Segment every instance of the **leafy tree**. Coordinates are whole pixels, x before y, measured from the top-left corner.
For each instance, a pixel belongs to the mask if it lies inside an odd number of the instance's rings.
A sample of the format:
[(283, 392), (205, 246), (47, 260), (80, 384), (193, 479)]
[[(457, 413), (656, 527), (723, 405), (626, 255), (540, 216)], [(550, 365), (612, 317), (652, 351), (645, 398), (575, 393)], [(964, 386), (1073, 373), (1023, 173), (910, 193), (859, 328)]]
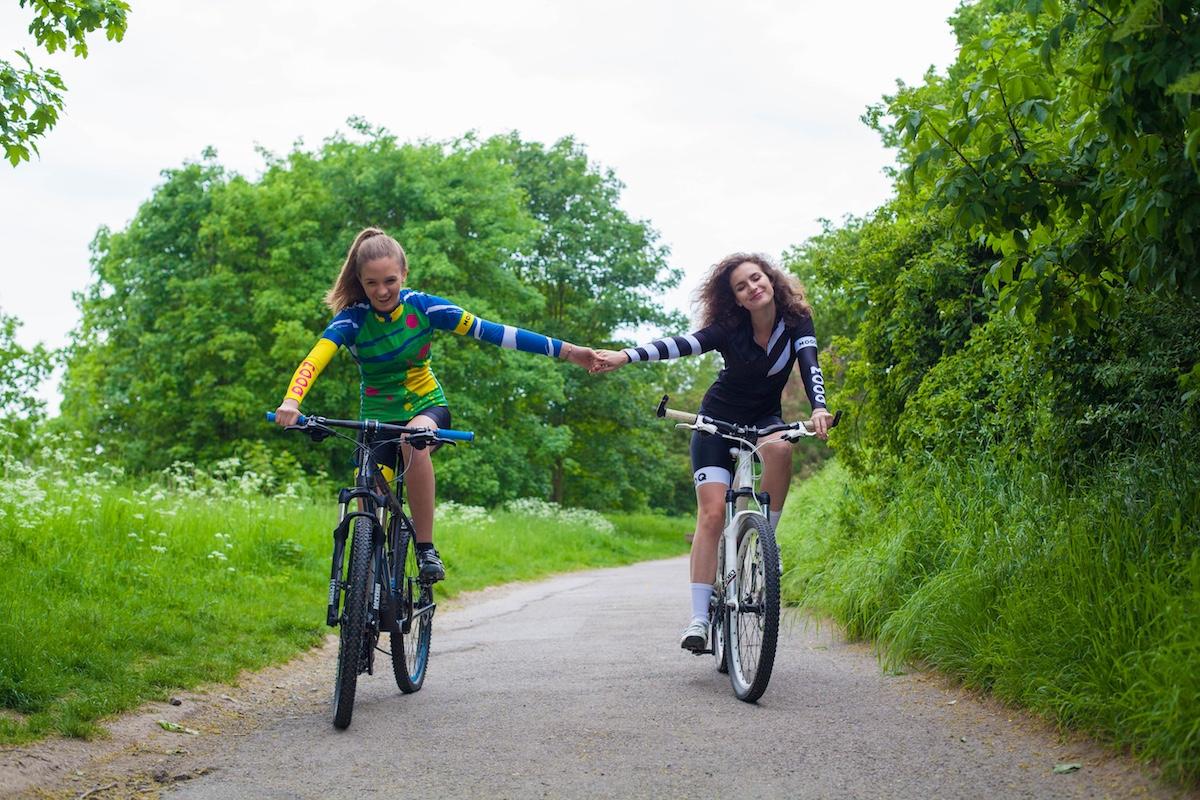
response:
[[(258, 454), (264, 446), (284, 450), (311, 469), (342, 473), (346, 456), (279, 433), (262, 422), (262, 412), (279, 403), (287, 376), (329, 320), (322, 299), (359, 227), (374, 223), (394, 234), (408, 250), (413, 287), (453, 299), (481, 316), (588, 342), (583, 334), (606, 340), (615, 328), (662, 317), (649, 305), (599, 312), (592, 308), (603, 299), (583, 292), (570, 299), (570, 310), (554, 317), (532, 270), (547, 263), (536, 254), (548, 225), (531, 210), (533, 194), (522, 185), (511, 154), (540, 149), (512, 137), (481, 142), (471, 137), (444, 143), (401, 144), (385, 132), (354, 121), (360, 142), (336, 136), (314, 151), (298, 148), (282, 157), (266, 153), (267, 167), (257, 182), (225, 172), (213, 155), (171, 171), (124, 232), (101, 230), (93, 244), (94, 281), (82, 297), (82, 324), (69, 358), (64, 388), (63, 416), (131, 470), (158, 469), (180, 459), (207, 462), (233, 454)], [(604, 397), (614, 385), (562, 362), (499, 349), (460, 337), (444, 334), (434, 339), (434, 367), (448, 394), (456, 426), (478, 431), (478, 443), (439, 454), (439, 482), (444, 496), (486, 505), (521, 496), (555, 497), (556, 475), (568, 469), (573, 446), (590, 459), (625, 444), (605, 441), (578, 426), (577, 398), (593, 392)], [(358, 413), (358, 370), (343, 352), (318, 381), (304, 408), (333, 416)], [(636, 505), (656, 465), (648, 458), (607, 477), (619, 505)], [(618, 218), (615, 196), (576, 190), (580, 219)], [(643, 272), (620, 273), (637, 294), (639, 282), (659, 280), (654, 248), (624, 256), (631, 264), (649, 263)], [(576, 491), (557, 495), (576, 504), (610, 503), (581, 483)], [(589, 245), (599, 255), (633, 246), (621, 240), (607, 246), (599, 234)], [(594, 172), (571, 144), (541, 151), (575, 153), (573, 169)], [(652, 243), (651, 232), (620, 232), (621, 236)], [(566, 229), (573, 217), (569, 213), (549, 223)], [(600, 320), (577, 328), (574, 319)]]
[(1056, 0), (1031, 0), (1025, 4), (985, 3), (963, 10), (957, 23), (962, 49), (948, 77), (928, 76), (925, 86), (901, 89), (887, 107), (900, 133), (908, 178), (932, 203), (953, 213), (951, 223), (997, 251), (987, 279), (998, 292), (1002, 305), (1050, 329), (1095, 328), (1116, 313), (1123, 286), (1146, 292), (1165, 290), (1200, 295), (1200, 265), (1195, 244), (1200, 236), (1200, 113), (1193, 100), (1200, 91), (1200, 9), (1191, 0), (1113, 0), (1060, 3)]
[[(58, 72), (52, 69), (39, 69), (25, 51), (17, 50), (16, 62), (0, 59), (0, 142), (10, 163), (14, 166), (38, 152), (36, 140), (45, 135), (56, 123), (64, 104), (63, 94), (67, 88)], [(18, 0), (20, 7), (29, 7), (36, 14), (28, 29), (38, 45), (50, 53), (69, 48), (75, 56), (86, 58), (88, 54), (87, 35), (103, 28), (108, 40), (121, 40), (126, 30), (129, 5), (121, 0)]]
[[(680, 328), (687, 324), (681, 315), (666, 313), (656, 302), (662, 292), (678, 283), (679, 273), (666, 267), (666, 250), (656, 243), (657, 236), (646, 222), (633, 220), (618, 206), (622, 185), (613, 173), (590, 165), (582, 148), (568, 137), (548, 147), (510, 135), (491, 139), (485, 146), (513, 169), (517, 182), (527, 194), (529, 209), (539, 225), (537, 238), (513, 257), (515, 274), (545, 297), (544, 330), (560, 338), (597, 345), (608, 344), (615, 329), (649, 326)], [(661, 464), (671, 449), (682, 453), (663, 428), (655, 426), (651, 413), (662, 393), (658, 387), (665, 375), (630, 369), (601, 379), (571, 369), (564, 374), (564, 402), (551, 404), (549, 420), (574, 432), (566, 449), (556, 457), (551, 471), (552, 500), (574, 504), (589, 496), (606, 506), (643, 507), (653, 498), (674, 497), (686, 465), (676, 475), (645, 469), (648, 480), (632, 485), (610, 478), (632, 464)]]
[[(29, 442), (36, 425), (45, 419), (45, 402), (36, 396), (36, 392), (52, 372), (54, 354), (39, 343), (29, 350), (16, 342), (15, 335), (21, 323), (15, 317), (0, 313), (0, 430), (16, 445)], [(0, 441), (0, 450), (11, 450), (9, 442)]]
[[(1196, 162), (1197, 7), (1172, 0), (982, 0), (961, 6), (953, 20), (960, 56), (944, 75), (929, 73), (920, 86), (904, 87), (864, 116), (898, 152), (894, 197), (875, 213), (827, 230), (792, 253), (791, 263), (849, 337), (836, 341), (846, 369), (834, 402), (851, 414), (831, 442), (852, 476), (837, 512), (829, 515), (832, 546), (803, 569), (806, 595), (855, 630), (880, 637), (882, 650), (938, 664), (966, 681), (1055, 714), (1064, 722), (1102, 731), (1194, 778), (1195, 738), (1187, 724), (1171, 729), (1169, 720), (1195, 718), (1186, 657), (1173, 664), (1161, 654), (1193, 633), (1186, 620), (1157, 639), (1152, 632), (1194, 605), (1200, 538), (1187, 510), (1198, 485), (1190, 469), (1200, 448), (1200, 272), (1194, 254), (1200, 183)], [(1107, 638), (1113, 595), (1131, 634)], [(1096, 507), (1117, 522), (1110, 526), (1081, 523), (1080, 510)], [(1048, 637), (1064, 607), (1079, 609), (1079, 621)], [(1134, 733), (1130, 722), (1157, 704), (1158, 717)], [(1016, 667), (1007, 677), (994, 665), (1001, 650)], [(1063, 636), (1087, 643), (1082, 649), (1062, 648)], [(1099, 594), (1097, 574), (1114, 576)], [(1012, 641), (1000, 632), (1016, 619)], [(1124, 666), (1145, 663), (1139, 675)]]

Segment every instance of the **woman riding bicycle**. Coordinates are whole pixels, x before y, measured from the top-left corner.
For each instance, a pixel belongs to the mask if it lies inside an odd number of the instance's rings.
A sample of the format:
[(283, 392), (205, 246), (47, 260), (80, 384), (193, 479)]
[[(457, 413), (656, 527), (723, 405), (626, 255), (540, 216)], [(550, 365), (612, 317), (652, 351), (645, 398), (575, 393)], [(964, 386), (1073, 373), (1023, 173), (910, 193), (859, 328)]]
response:
[[(366, 228), (357, 235), (337, 278), (325, 299), (335, 315), (316, 344), (297, 368), (274, 418), (284, 427), (298, 423), (300, 403), (339, 347), (345, 345), (359, 365), (361, 380), (361, 418), (419, 427), (449, 428), (451, 419), (446, 397), (430, 366), (430, 341), (434, 328), (480, 339), (507, 348), (562, 358), (585, 368), (593, 366), (594, 351), (529, 331), (483, 320), (446, 299), (405, 288), (409, 268), (404, 250), (396, 240), (377, 228)], [(422, 580), (435, 581), (443, 579), (446, 572), (433, 543), (435, 480), (429, 449), (415, 450), (405, 445), (402, 455)], [(395, 442), (382, 442), (374, 448), (375, 459), (390, 482), (397, 455)]]
[[(823, 384), (810, 308), (799, 283), (759, 254), (734, 253), (716, 264), (696, 292), (703, 328), (685, 336), (675, 336), (619, 351), (598, 350), (593, 372), (607, 372), (634, 361), (655, 361), (719, 350), (726, 364), (702, 399), (700, 414), (734, 423), (761, 427), (782, 422), (781, 396), (793, 363), (797, 363), (812, 410), (815, 433), (824, 440), (833, 417), (826, 409)], [(695, 651), (707, 650), (709, 634), (707, 619), (716, 566), (718, 540), (724, 524), (725, 493), (731, 482), (732, 459), (728, 442), (722, 438), (694, 432), (691, 441), (691, 457), (698, 504), (697, 524), (692, 544), (690, 569), (692, 617), (681, 638), (681, 647)], [(760, 439), (763, 470), (761, 486), (770, 496), (770, 524), (777, 525), (792, 475), (790, 445), (775, 434)]]

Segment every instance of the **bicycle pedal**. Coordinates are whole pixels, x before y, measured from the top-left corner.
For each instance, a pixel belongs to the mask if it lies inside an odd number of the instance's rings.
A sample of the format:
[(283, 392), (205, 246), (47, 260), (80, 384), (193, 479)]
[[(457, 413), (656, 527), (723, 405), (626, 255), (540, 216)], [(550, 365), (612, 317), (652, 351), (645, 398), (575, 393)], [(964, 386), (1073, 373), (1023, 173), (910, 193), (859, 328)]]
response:
[(692, 654), (696, 656), (709, 655), (713, 655), (715, 651), (711, 649), (695, 650), (691, 650)]

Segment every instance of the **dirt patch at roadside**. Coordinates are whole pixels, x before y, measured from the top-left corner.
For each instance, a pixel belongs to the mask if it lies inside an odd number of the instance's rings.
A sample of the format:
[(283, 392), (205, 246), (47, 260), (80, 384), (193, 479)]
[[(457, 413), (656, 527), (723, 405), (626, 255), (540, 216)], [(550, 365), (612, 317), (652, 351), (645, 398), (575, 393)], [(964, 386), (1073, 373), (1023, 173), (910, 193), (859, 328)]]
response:
[(210, 686), (172, 696), (173, 703), (148, 703), (136, 711), (113, 719), (105, 727), (108, 734), (93, 740), (54, 738), (21, 746), (0, 748), (0, 798), (155, 798), (164, 786), (191, 779), (210, 771), (212, 757), (226, 737), (244, 735), (283, 714), (311, 713), (314, 708), (328, 703), (337, 639), (330, 636), (322, 645), (282, 665), (243, 675), (234, 684)]

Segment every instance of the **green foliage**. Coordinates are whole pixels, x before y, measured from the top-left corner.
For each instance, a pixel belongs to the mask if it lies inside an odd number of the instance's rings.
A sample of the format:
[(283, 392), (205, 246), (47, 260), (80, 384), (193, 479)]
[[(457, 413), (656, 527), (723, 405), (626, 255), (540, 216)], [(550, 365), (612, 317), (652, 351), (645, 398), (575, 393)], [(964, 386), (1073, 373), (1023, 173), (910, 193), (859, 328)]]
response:
[(786, 566), (785, 595), (838, 621), (851, 635), (875, 638), (888, 665), (919, 661), (1009, 701), (1030, 707), (1152, 759), (1181, 781), (1200, 780), (1200, 676), (1194, 667), (1200, 655), (1200, 474), (1196, 461), (1171, 448), (1159, 448), (1101, 466), (1090, 477), (1069, 482), (1013, 461), (1003, 449), (970, 458), (932, 462), (893, 480), (894, 501), (882, 506), (863, 494), (844, 469), (828, 468), (793, 492), (779, 532)]
[[(622, 185), (613, 173), (590, 165), (582, 148), (568, 137), (550, 146), (521, 141), (515, 133), (487, 141), (486, 148), (513, 169), (514, 177), (527, 196), (529, 211), (538, 224), (536, 239), (513, 255), (512, 271), (524, 285), (536, 288), (545, 301), (536, 329), (564, 340), (597, 346), (610, 342), (615, 329), (652, 325), (680, 328), (686, 321), (657, 305), (663, 292), (677, 283), (680, 274), (666, 266), (666, 252), (647, 222), (632, 220), (618, 205)], [(564, 372), (564, 399), (547, 408), (546, 421), (569, 432), (564, 449), (555, 453), (550, 468), (550, 499), (560, 503), (607, 508), (639, 509), (652, 505), (684, 512), (693, 501), (685, 470), (668, 473), (650, 467), (664, 462), (671, 440), (660, 430), (654, 430), (652, 412), (661, 394), (650, 371), (626, 370), (599, 380), (577, 369)], [(617, 477), (631, 469), (639, 476), (634, 481)]]
[(15, 341), (15, 334), (21, 323), (14, 317), (0, 313), (0, 438), (0, 453), (24, 452), (32, 446), (33, 432), (38, 424), (45, 419), (45, 402), (37, 397), (35, 393), (53, 370), (54, 354), (39, 343), (29, 350)]
[[(322, 300), (357, 229), (371, 223), (395, 235), (408, 251), (414, 288), (451, 298), (480, 316), (589, 344), (607, 340), (618, 326), (672, 321), (655, 305), (655, 295), (674, 280), (647, 224), (629, 220), (617, 206), (620, 185), (612, 175), (596, 169), (570, 139), (547, 148), (509, 136), (482, 141), (470, 137), (446, 143), (401, 144), (388, 134), (354, 120), (360, 142), (336, 135), (315, 152), (299, 148), (281, 158), (267, 153), (266, 171), (256, 182), (227, 173), (209, 152), (202, 161), (164, 172), (164, 181), (125, 231), (100, 230), (93, 243), (94, 281), (82, 298), (82, 324), (70, 353), (64, 382), (63, 425), (82, 430), (111, 457), (135, 472), (161, 469), (178, 459), (205, 464), (266, 445), (310, 469), (338, 476), (348, 468), (344, 448), (318, 448), (265, 425), (260, 414), (278, 404), (287, 377), (330, 318)], [(673, 497), (687, 476), (658, 474), (669, 433), (646, 426), (655, 398), (647, 375), (618, 380), (588, 374), (574, 366), (445, 334), (434, 338), (434, 369), (448, 393), (456, 427), (477, 431), (478, 443), (438, 453), (439, 491), (445, 497), (483, 506), (522, 496), (556, 498), (570, 504), (636, 509), (646, 505), (653, 490)], [(355, 416), (358, 405), (357, 367), (342, 352), (317, 382), (305, 410), (332, 416)], [(637, 420), (638, 435), (614, 435), (613, 422)]]
[[(13, 167), (37, 151), (36, 140), (45, 135), (57, 122), (59, 113), (63, 108), (66, 87), (57, 71), (50, 69), (38, 69), (25, 51), (15, 52), (18, 64), (0, 58), (0, 144)], [(20, 7), (29, 7), (36, 14), (28, 29), (38, 45), (50, 53), (69, 48), (75, 56), (86, 58), (88, 54), (86, 35), (103, 28), (108, 40), (121, 41), (126, 30), (129, 5), (120, 0), (19, 0)]]
[(791, 253), (791, 264), (845, 335), (832, 343), (845, 377), (829, 381), (848, 420), (831, 438), (841, 464), (794, 495), (781, 537), (792, 597), (833, 616), (853, 634), (875, 638), (889, 661), (917, 660), (1156, 759), (1184, 781), (1200, 780), (1200, 686), (1196, 681), (1200, 494), (1200, 269), (1194, 251), (1200, 219), (1195, 88), (1200, 31), (1196, 5), (1168, 0), (1077, 2), (984, 0), (961, 7), (952, 21), (961, 46), (955, 64), (869, 109), (865, 118), (899, 154), (894, 198), (871, 215), (832, 227)]
[(934, 206), (948, 210), (951, 224), (996, 251), (987, 277), (1005, 307), (1055, 330), (1094, 328), (1113, 313), (1124, 286), (1150, 292), (1164, 290), (1200, 294), (1200, 274), (1195, 243), (1200, 237), (1200, 112), (1193, 103), (1200, 52), (1200, 11), (1188, 0), (1109, 0), (1097, 3), (1031, 4), (981, 3), (964, 11), (958, 58), (947, 79), (930, 76), (922, 87), (904, 88), (887, 102), (900, 142), (909, 185)]

